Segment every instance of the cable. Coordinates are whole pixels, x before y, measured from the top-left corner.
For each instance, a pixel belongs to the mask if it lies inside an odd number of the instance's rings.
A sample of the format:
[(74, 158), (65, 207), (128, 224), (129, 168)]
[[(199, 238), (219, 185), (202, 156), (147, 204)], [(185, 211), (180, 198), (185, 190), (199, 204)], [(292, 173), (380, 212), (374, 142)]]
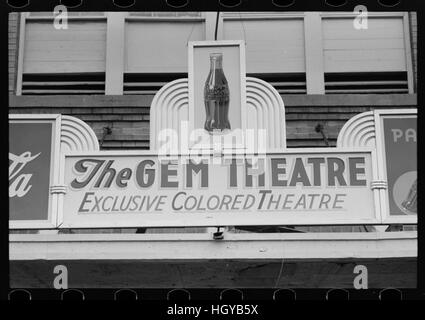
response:
[(196, 22), (193, 22), (192, 25), (192, 27), (188, 37), (186, 41), (186, 43), (188, 43), (190, 38), (191, 38), (191, 36), (193, 32), (194, 28), (196, 24)]
[(282, 277), (283, 270), (285, 259), (285, 249), (284, 247), (285, 243), (283, 243), (283, 254), (281, 262), (281, 264), (278, 276), (276, 279), (274, 287), (277, 288), (280, 281), (281, 275)]
[(278, 276), (275, 282), (274, 288), (277, 288), (278, 284), (279, 284), (280, 280), (283, 270), (284, 262), (284, 258), (282, 258), (281, 264)]
[(219, 11), (217, 11), (216, 22), (215, 26), (215, 30), (214, 37), (215, 41), (217, 41), (218, 25), (219, 17)]
[(244, 37), (245, 43), (245, 45), (247, 41), (246, 36), (246, 31), (244, 25), (244, 23), (242, 17), (241, 12), (237, 12), (239, 13), (240, 20), (242, 25)]

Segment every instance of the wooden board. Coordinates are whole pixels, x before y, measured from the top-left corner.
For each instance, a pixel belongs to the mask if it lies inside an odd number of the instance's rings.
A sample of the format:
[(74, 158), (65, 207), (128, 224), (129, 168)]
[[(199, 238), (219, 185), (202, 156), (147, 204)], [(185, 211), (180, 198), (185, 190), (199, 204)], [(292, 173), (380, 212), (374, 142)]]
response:
[(245, 40), (246, 44), (246, 59), (247, 73), (259, 73), (298, 72), (305, 72), (304, 23), (302, 19), (280, 20), (224, 20), (223, 25), (224, 33), (224, 39), (229, 40)]
[(126, 23), (125, 61), (124, 72), (146, 73), (161, 72), (173, 73), (174, 72), (187, 72), (187, 41), (205, 40), (205, 27), (203, 22), (196, 21), (194, 22), (160, 22), (132, 21)]
[(26, 24), (23, 69), (23, 73), (51, 73), (84, 72), (105, 72), (106, 40), (106, 20), (102, 21), (92, 22), (68, 21), (68, 29), (55, 29), (51, 20), (49, 21), (33, 21), (29, 20)]
[(355, 72), (394, 71), (406, 71), (406, 54), (404, 42), (403, 19), (395, 17), (393, 18), (368, 18), (368, 29), (364, 29), (358, 30), (353, 27), (353, 19), (350, 17), (346, 18), (331, 18), (322, 20), (324, 59), (324, 66), (325, 72)]
[(52, 288), (55, 275), (52, 271), (56, 265), (64, 265), (68, 267), (69, 282), (69, 288), (221, 288), (352, 288), (355, 275), (353, 271), (355, 266), (359, 264), (366, 266), (368, 270), (369, 288), (416, 288), (416, 259), (350, 259), (352, 260), (314, 261), (293, 261), (283, 262), (283, 272), (279, 275), (282, 265), (281, 260), (269, 260), (245, 261), (237, 260), (215, 261), (158, 262), (124, 261), (68, 261), (64, 260), (50, 261), (10, 261), (10, 288)]

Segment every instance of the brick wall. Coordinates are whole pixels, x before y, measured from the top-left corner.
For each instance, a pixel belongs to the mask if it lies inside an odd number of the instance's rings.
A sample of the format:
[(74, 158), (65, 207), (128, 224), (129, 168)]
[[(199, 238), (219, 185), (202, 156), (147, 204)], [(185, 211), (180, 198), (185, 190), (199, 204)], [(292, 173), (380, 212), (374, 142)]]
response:
[(13, 94), (15, 92), (16, 80), (17, 69), (18, 55), (18, 41), (19, 19), (19, 13), (10, 13), (8, 19), (8, 49), (9, 51), (8, 56), (9, 62), (8, 60), (9, 80), (9, 93)]

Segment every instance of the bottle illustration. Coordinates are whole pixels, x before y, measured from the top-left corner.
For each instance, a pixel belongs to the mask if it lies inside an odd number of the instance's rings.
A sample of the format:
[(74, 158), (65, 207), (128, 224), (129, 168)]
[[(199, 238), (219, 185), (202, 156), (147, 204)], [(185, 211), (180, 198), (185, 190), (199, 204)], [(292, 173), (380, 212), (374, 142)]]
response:
[(204, 100), (206, 112), (206, 119), (204, 127), (209, 133), (220, 132), (231, 129), (230, 123), (228, 118), (229, 104), (230, 99), (228, 83), (223, 70), (222, 65), (223, 55), (220, 53), (210, 53), (210, 70), (204, 86)]
[(405, 212), (410, 213), (417, 213), (417, 178), (413, 183), (406, 198), (402, 203), (401, 205)]

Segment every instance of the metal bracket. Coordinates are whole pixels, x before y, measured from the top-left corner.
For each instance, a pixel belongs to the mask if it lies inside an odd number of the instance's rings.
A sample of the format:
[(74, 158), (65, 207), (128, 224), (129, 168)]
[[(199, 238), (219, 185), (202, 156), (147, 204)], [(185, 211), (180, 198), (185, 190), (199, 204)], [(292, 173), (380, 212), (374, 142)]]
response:
[(55, 185), (50, 187), (50, 193), (53, 194), (66, 194), (67, 192), (67, 186), (65, 185)]
[(371, 188), (372, 190), (377, 189), (387, 189), (388, 187), (387, 181), (383, 180), (375, 180), (371, 182)]
[(213, 239), (216, 240), (222, 240), (224, 239), (224, 235), (223, 232), (225, 231), (220, 231), (220, 228), (222, 227), (217, 227), (217, 231), (213, 233)]

